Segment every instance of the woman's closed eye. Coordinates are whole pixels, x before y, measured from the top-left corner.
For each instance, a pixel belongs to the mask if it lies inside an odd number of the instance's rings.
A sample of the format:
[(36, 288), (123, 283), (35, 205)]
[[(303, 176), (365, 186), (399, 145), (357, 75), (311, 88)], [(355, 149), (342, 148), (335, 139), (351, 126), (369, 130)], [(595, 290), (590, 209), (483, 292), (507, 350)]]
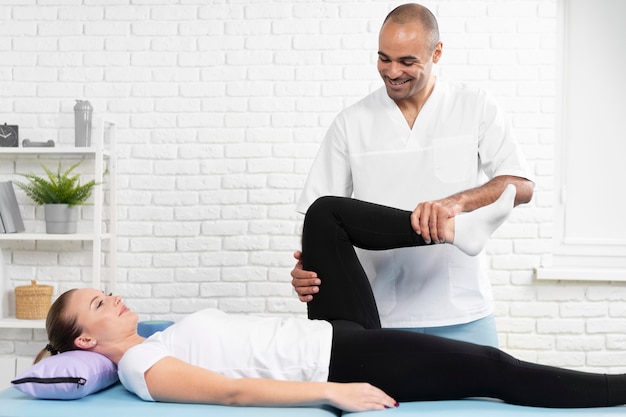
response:
[[(111, 291), (110, 293), (106, 294), (106, 296), (103, 292), (103, 298), (98, 299), (96, 305), (96, 309), (100, 308), (103, 305), (106, 298), (107, 297), (111, 297), (112, 295)], [(95, 299), (94, 297), (94, 301), (96, 301)], [(97, 296), (96, 298), (98, 298)]]

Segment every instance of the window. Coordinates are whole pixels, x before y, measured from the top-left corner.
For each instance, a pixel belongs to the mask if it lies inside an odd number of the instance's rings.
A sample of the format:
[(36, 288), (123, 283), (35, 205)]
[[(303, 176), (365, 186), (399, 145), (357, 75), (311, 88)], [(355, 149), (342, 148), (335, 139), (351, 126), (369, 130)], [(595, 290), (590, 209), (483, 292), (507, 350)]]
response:
[(560, 59), (557, 68), (557, 132), (555, 160), (555, 218), (553, 266), (537, 269), (537, 279), (626, 281), (626, 26), (624, 22), (626, 3), (622, 0), (558, 0), (558, 32), (562, 37), (559, 44)]

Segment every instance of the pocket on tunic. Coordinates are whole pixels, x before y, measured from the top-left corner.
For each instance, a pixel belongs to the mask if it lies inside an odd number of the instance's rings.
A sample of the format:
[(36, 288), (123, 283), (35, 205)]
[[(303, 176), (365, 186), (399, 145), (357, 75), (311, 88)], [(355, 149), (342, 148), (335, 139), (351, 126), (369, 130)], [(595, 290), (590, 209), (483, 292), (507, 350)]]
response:
[(465, 181), (475, 175), (479, 161), (478, 156), (477, 144), (471, 135), (461, 135), (457, 136), (440, 137), (433, 140), (433, 152), (435, 175), (439, 180), (445, 183), (452, 183)]

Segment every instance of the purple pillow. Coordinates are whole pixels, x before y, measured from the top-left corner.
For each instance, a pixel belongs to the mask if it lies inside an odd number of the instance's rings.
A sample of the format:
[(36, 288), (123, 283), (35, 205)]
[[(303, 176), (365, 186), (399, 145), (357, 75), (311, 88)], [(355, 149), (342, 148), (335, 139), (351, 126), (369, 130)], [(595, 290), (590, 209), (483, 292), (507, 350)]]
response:
[(118, 381), (117, 367), (115, 363), (103, 355), (89, 351), (75, 350), (48, 357), (33, 365), (12, 382), (13, 387), (24, 393), (40, 399), (56, 399), (65, 400), (78, 399), (108, 387)]

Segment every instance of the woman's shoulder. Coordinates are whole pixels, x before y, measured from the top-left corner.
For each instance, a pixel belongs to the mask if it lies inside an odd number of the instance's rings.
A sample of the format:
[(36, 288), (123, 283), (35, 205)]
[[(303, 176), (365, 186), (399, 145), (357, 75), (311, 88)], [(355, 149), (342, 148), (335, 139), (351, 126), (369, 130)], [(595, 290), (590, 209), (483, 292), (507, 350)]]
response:
[(141, 398), (147, 401), (154, 401), (150, 395), (144, 378), (145, 372), (161, 359), (168, 356), (168, 352), (158, 343), (147, 343), (145, 340), (143, 343), (133, 346), (125, 352), (118, 364), (118, 375), (122, 383), (126, 389), (136, 394)]

